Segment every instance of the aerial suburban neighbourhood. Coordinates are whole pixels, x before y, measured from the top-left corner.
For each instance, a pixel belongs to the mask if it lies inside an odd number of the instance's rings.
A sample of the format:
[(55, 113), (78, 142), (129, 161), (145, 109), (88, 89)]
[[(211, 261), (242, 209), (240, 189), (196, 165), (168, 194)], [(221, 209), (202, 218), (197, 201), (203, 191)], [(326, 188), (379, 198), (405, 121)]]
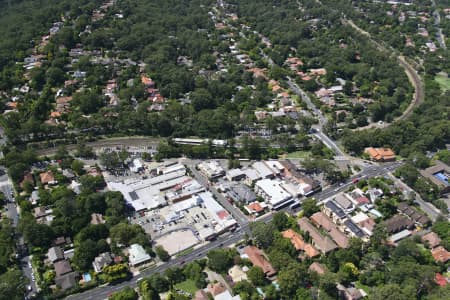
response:
[(425, 300), (450, 299), (450, 56), (446, 46), (450, 35), (450, 2), (442, 0), (357, 1), (309, 0), (268, 1), (264, 0), (61, 0), (0, 1), (0, 266), (0, 299), (139, 300), (257, 300), (334, 300)]

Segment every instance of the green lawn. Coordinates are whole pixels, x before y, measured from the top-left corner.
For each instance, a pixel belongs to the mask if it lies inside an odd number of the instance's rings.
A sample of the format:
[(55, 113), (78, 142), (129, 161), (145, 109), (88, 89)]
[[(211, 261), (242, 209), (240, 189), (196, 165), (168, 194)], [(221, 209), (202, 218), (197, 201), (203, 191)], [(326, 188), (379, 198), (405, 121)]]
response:
[(176, 288), (184, 291), (191, 294), (192, 295), (196, 294), (194, 293), (199, 289), (195, 286), (195, 282), (192, 280), (188, 279), (184, 281), (175, 285), (174, 287)]
[(435, 81), (438, 82), (442, 90), (445, 91), (450, 90), (450, 78), (444, 75), (438, 75), (435, 77)]
[(287, 154), (287, 158), (294, 159), (305, 159), (311, 156), (311, 152), (309, 151), (297, 151), (295, 152), (289, 153)]

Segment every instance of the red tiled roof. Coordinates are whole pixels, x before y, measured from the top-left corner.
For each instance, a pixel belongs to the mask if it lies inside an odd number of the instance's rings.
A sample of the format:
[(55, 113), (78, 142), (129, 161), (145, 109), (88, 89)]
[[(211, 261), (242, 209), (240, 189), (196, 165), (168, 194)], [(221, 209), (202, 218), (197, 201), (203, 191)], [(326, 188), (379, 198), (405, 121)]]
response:
[(228, 217), (229, 215), (227, 211), (225, 210), (221, 210), (223, 211), (219, 211), (217, 214), (220, 219), (224, 219)]
[(435, 261), (445, 263), (449, 260), (450, 260), (450, 252), (447, 251), (444, 247), (440, 246), (439, 246), (434, 249), (431, 250), (432, 255), (435, 260)]
[(267, 276), (272, 276), (276, 274), (276, 271), (263, 255), (262, 251), (256, 247), (252, 246), (249, 246), (244, 249), (244, 252), (246, 253), (253, 265), (260, 267), (266, 275)]
[(439, 286), (443, 287), (447, 285), (448, 284), (447, 280), (442, 274), (438, 273), (436, 273), (435, 277), (435, 281)]

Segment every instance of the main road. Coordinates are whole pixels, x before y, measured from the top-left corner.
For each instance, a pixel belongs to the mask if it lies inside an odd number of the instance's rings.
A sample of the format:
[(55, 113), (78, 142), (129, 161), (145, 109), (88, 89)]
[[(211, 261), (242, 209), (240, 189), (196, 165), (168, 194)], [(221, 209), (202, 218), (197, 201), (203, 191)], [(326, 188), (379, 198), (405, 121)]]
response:
[[(235, 232), (221, 235), (214, 241), (207, 243), (202, 246), (195, 249), (188, 254), (178, 257), (172, 258), (170, 261), (143, 271), (138, 275), (133, 277), (129, 280), (118, 284), (97, 287), (93, 289), (77, 294), (68, 296), (67, 299), (74, 300), (98, 300), (107, 298), (112, 293), (122, 289), (127, 286), (134, 288), (137, 286), (137, 282), (141, 279), (156, 274), (160, 274), (171, 267), (180, 266), (205, 256), (212, 249), (227, 247), (235, 244), (247, 236), (251, 236), (250, 223), (246, 217), (244, 221), (239, 215), (242, 212), (237, 213), (237, 209), (225, 200), (226, 208), (231, 212), (233, 216), (238, 216), (238, 221), (241, 225)], [(358, 178), (362, 178), (376, 176), (385, 176), (402, 164), (402, 162), (385, 163), (379, 166), (375, 165), (366, 168), (358, 175), (351, 178), (344, 183), (330, 186), (326, 189), (314, 195), (318, 204), (322, 203), (337, 193), (346, 189), (353, 184), (353, 179)], [(258, 219), (258, 221), (267, 222), (272, 220), (274, 214), (270, 213)], [(203, 175), (197, 174), (196, 179), (203, 178)], [(194, 161), (190, 161), (188, 165), (195, 165)], [(289, 211), (289, 208), (284, 208), (283, 211)], [(195, 176), (194, 168), (190, 167)], [(211, 191), (215, 190), (210, 188)], [(219, 193), (222, 198), (224, 197)]]

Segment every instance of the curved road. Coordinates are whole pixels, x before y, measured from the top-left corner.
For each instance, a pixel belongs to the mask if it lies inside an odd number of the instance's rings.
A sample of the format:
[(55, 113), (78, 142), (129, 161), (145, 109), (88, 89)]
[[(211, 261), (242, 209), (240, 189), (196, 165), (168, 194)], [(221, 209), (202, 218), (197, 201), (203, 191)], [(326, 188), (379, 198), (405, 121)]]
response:
[[(415, 69), (407, 61), (403, 56), (399, 55), (397, 58), (399, 64), (404, 70), (415, 90), (413, 98), (407, 109), (403, 113), (401, 116), (397, 117), (393, 122), (403, 120), (409, 117), (413, 111), (413, 109), (423, 103), (425, 97), (423, 83), (420, 77)], [(357, 26), (353, 21), (343, 18), (342, 17), (341, 22), (345, 25), (350, 26), (356, 30), (361, 34), (369, 38), (370, 41), (375, 45), (378, 50), (386, 52), (395, 52), (395, 50), (388, 50), (388, 48), (382, 44), (372, 39), (371, 34)], [(354, 129), (357, 130), (362, 130), (372, 128), (384, 128), (392, 124), (392, 123), (385, 124), (373, 123), (367, 126)]]

